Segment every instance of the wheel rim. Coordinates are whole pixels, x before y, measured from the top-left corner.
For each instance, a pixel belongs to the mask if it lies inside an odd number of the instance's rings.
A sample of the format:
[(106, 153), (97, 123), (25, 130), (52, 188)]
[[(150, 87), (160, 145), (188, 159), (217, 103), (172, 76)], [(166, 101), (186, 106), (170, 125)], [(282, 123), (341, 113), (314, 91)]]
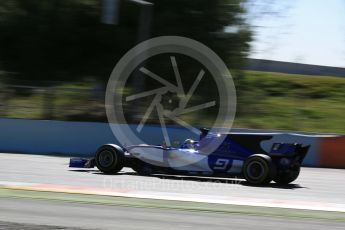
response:
[(114, 161), (114, 157), (112, 153), (110, 151), (106, 150), (99, 153), (99, 163), (101, 166), (106, 168), (107, 167), (111, 166)]
[(256, 180), (261, 178), (264, 174), (265, 173), (264, 166), (261, 162), (255, 161), (249, 163), (247, 169), (247, 173), (250, 178)]

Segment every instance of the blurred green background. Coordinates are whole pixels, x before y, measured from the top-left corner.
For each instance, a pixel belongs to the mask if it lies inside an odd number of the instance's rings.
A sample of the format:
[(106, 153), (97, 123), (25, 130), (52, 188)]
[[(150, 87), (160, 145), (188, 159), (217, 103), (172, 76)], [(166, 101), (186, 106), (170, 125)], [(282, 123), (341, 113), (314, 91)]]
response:
[[(143, 15), (143, 6), (128, 0), (121, 0), (118, 15), (118, 22), (112, 25), (102, 23), (102, 0), (1, 0), (0, 5), (0, 116), (10, 118), (47, 119), (79, 121), (107, 121), (104, 106), (104, 96), (106, 84), (112, 70), (119, 59), (130, 49), (141, 41), (151, 37), (166, 35), (173, 35), (189, 37), (206, 45), (216, 52), (229, 67), (234, 79), (238, 97), (237, 112), (234, 127), (338, 133), (345, 133), (345, 121), (343, 117), (345, 110), (345, 77), (309, 76), (245, 70), (247, 57), (251, 49), (250, 43), (256, 37), (247, 19), (246, 0), (170, 0), (148, 1), (154, 3), (148, 16)], [(212, 117), (216, 114), (210, 113), (197, 113), (185, 117), (187, 122), (196, 125), (206, 126), (212, 123)], [(200, 92), (195, 97), (197, 101), (217, 92), (216, 87), (211, 87), (205, 92)], [(159, 72), (171, 79), (170, 71), (165, 65), (159, 64)], [(183, 77), (187, 83), (197, 76), (186, 73)], [(145, 90), (147, 86), (144, 81), (141, 90)], [(137, 122), (134, 118), (128, 117), (129, 121)], [(138, 104), (139, 109), (148, 106)], [(128, 85), (128, 93), (132, 90)]]

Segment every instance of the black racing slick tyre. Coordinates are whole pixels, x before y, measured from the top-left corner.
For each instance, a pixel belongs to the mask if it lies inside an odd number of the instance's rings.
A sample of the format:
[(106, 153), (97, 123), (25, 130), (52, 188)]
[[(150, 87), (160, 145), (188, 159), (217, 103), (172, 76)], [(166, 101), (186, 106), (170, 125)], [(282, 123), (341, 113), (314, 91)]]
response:
[(115, 145), (103, 145), (97, 150), (95, 158), (95, 163), (98, 169), (102, 172), (106, 174), (115, 174), (119, 172), (124, 166), (125, 158), (123, 150), (119, 146)]
[(257, 185), (263, 185), (267, 184), (271, 182), (274, 177), (275, 179), (276, 169), (274, 163), (272, 160), (270, 156), (262, 154), (254, 154), (247, 158), (247, 159), (244, 164), (243, 169), (243, 173), (244, 177), (250, 184)]
[(287, 171), (282, 172), (278, 173), (278, 174), (274, 180), (277, 184), (288, 184), (296, 180), (298, 177), (300, 173), (300, 164), (295, 164)]

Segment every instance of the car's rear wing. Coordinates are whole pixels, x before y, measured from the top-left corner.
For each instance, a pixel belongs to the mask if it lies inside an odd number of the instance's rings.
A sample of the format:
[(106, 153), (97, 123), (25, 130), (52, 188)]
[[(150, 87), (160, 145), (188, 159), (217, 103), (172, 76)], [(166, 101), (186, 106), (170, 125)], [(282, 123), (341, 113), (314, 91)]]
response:
[(304, 146), (302, 144), (294, 143), (274, 143), (272, 146), (272, 147), (269, 154), (272, 157), (294, 157), (298, 162), (302, 163), (302, 162), (306, 155), (310, 147), (310, 145)]

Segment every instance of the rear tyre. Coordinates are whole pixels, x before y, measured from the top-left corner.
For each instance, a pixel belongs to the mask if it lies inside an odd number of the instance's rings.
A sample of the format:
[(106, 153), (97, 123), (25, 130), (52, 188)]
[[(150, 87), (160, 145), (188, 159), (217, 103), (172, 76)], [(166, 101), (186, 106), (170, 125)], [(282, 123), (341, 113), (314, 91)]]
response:
[(106, 174), (115, 174), (119, 172), (124, 166), (125, 157), (124, 154), (123, 150), (118, 146), (114, 145), (103, 145), (97, 150), (95, 158), (95, 163), (98, 169), (102, 172)]
[(262, 154), (254, 154), (247, 159), (244, 164), (243, 171), (244, 178), (251, 184), (256, 185), (264, 185), (270, 183), (275, 176), (276, 172), (275, 166), (270, 156)]
[(300, 173), (300, 164), (294, 164), (289, 170), (285, 172), (282, 172), (278, 173), (278, 174), (274, 180), (277, 184), (288, 184), (296, 180), (298, 177)]

